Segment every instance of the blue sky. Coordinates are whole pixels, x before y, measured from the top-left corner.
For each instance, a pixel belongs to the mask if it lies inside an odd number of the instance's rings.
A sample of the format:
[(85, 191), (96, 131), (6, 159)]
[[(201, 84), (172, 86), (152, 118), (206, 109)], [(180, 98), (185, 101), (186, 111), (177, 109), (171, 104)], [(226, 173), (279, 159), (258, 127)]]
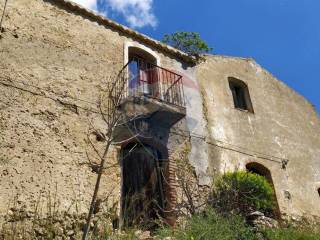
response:
[(305, 97), (320, 111), (320, 0), (200, 0), (196, 1), (178, 0), (73, 0), (97, 11), (102, 12), (110, 18), (150, 36), (160, 40), (164, 34), (180, 31), (192, 31), (199, 32), (203, 39), (207, 41), (214, 49), (213, 53), (228, 55), (254, 58), (258, 63)]

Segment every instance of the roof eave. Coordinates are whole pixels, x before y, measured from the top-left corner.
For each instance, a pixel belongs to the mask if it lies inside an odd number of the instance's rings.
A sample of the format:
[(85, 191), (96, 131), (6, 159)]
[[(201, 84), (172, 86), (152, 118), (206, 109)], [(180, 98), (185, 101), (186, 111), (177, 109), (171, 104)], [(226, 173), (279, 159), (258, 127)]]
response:
[(123, 25), (109, 19), (95, 12), (85, 8), (80, 5), (75, 3), (68, 0), (53, 0), (53, 2), (58, 4), (73, 12), (80, 14), (100, 23), (104, 25), (109, 26), (114, 29), (121, 32), (126, 34), (146, 44), (154, 47), (160, 50), (175, 56), (185, 62), (190, 63), (196, 63), (197, 59), (196, 58), (185, 53), (181, 51), (149, 37), (143, 34), (129, 28)]

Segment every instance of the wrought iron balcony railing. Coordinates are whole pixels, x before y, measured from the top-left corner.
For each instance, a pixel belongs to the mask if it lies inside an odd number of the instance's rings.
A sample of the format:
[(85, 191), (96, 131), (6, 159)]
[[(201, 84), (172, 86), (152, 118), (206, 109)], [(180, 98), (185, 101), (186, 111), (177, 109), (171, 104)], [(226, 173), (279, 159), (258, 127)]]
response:
[(131, 97), (146, 97), (156, 99), (163, 102), (181, 107), (185, 107), (185, 103), (182, 76), (171, 71), (167, 69), (163, 68), (151, 63), (144, 62), (140, 62), (135, 59), (133, 59), (125, 65), (119, 73), (116, 80), (113, 84), (112, 89), (112, 95), (117, 96), (121, 95), (121, 99), (125, 99)]

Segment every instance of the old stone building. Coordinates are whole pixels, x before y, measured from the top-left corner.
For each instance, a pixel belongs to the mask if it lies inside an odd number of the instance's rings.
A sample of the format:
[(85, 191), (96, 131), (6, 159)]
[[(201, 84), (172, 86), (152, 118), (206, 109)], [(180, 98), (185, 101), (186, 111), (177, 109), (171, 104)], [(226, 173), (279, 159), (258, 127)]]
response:
[[(177, 166), (174, 160), (188, 144), (188, 161), (195, 169), (199, 186), (209, 186), (215, 176), (224, 172), (245, 169), (264, 175), (273, 185), (281, 214), (292, 216), (320, 217), (320, 120), (313, 106), (301, 96), (267, 72), (252, 59), (212, 55), (205, 56), (205, 61), (198, 63), (191, 57), (179, 51), (94, 13), (66, 0), (9, 0), (0, 41), (0, 172), (0, 214), (5, 215), (12, 204), (23, 205), (26, 209), (45, 208), (53, 198), (61, 211), (72, 210), (80, 213), (87, 212), (97, 174), (96, 169), (99, 159), (96, 153), (103, 151), (105, 127), (99, 108), (100, 98), (106, 90), (107, 83), (116, 81), (112, 76), (124, 74), (121, 81), (125, 81), (123, 109), (136, 115), (123, 125), (118, 125), (115, 131), (115, 141), (104, 172), (99, 197), (104, 203), (104, 210), (111, 212), (129, 224), (137, 213), (126, 211), (128, 202), (136, 192), (144, 191), (144, 195), (157, 199), (158, 206), (151, 206), (147, 218), (154, 218), (157, 214), (153, 210), (157, 208), (165, 209), (162, 214), (170, 220), (177, 200), (176, 178)], [(147, 206), (140, 205), (140, 212)]]

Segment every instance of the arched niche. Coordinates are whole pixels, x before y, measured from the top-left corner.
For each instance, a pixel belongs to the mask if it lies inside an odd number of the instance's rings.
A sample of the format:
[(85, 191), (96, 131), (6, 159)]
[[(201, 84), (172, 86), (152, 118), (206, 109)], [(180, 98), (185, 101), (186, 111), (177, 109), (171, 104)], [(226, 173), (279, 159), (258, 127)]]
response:
[(250, 172), (255, 173), (264, 177), (265, 177), (268, 182), (273, 186), (273, 182), (270, 170), (263, 165), (259, 163), (253, 162), (249, 162), (251, 163), (246, 164), (246, 170)]
[(273, 212), (273, 215), (279, 219), (280, 219), (281, 215), (281, 214), (278, 202), (276, 195), (276, 193), (272, 177), (272, 175), (269, 169), (263, 165), (259, 163), (255, 162), (251, 162), (246, 164), (246, 170), (249, 172), (257, 174), (264, 177), (272, 187), (274, 191), (274, 195), (273, 197), (275, 205), (275, 208)]
[(161, 66), (161, 60), (158, 54), (150, 48), (144, 45), (140, 44), (136, 42), (126, 42), (124, 45), (124, 64), (128, 63), (131, 56), (135, 54), (145, 58), (158, 66)]

